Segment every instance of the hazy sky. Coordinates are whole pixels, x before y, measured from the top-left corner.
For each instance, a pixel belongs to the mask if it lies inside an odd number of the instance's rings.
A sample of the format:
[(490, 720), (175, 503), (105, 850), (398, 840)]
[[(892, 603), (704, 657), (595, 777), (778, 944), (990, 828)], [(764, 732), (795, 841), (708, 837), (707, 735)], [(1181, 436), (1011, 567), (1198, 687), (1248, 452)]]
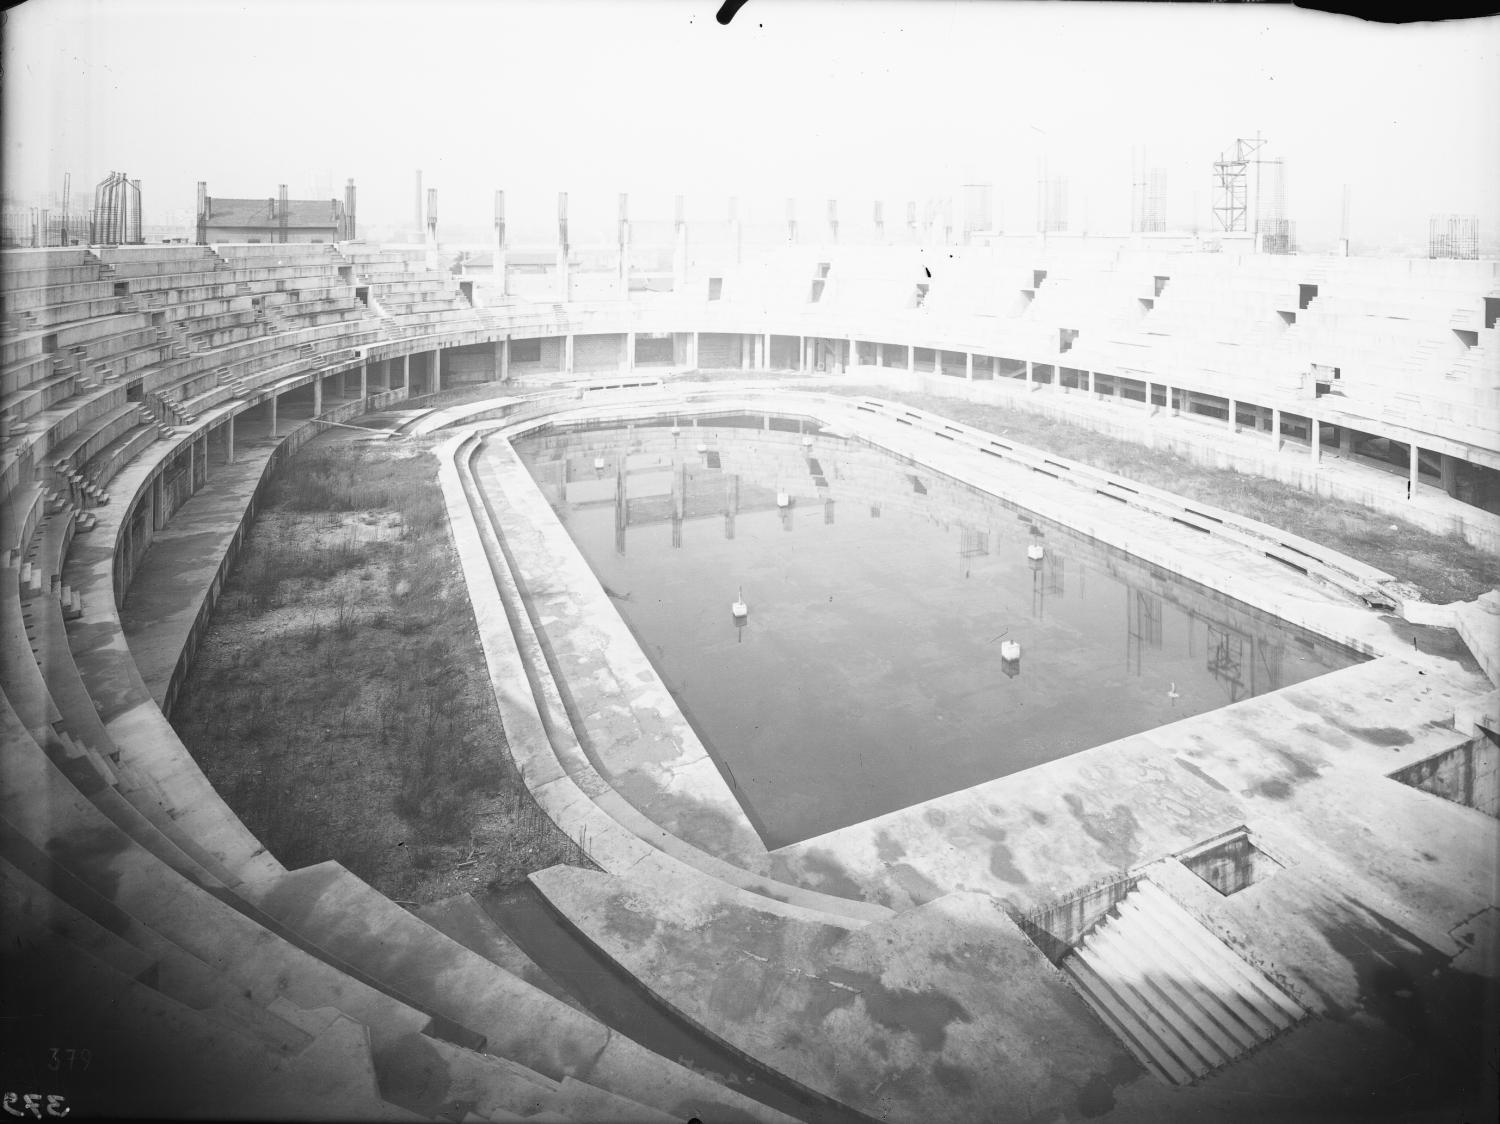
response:
[(373, 2), (369, 0), (32, 0), (8, 12), (4, 49), (4, 176), (11, 194), (60, 191), (64, 171), (85, 194), (112, 169), (141, 179), (148, 223), (192, 209), (196, 180), (220, 196), (271, 196), (284, 181), (294, 197), (340, 193), (347, 176), (358, 183), (361, 220), (401, 221), (411, 214), (414, 169), (439, 193), (442, 221), (488, 224), (494, 189), (504, 187), (513, 226), (550, 223), (557, 190), (568, 190), (578, 232), (605, 228), (619, 191), (631, 191), (633, 218), (667, 219), (673, 192), (687, 193), (690, 217), (721, 217), (729, 194), (768, 220), (780, 220), (788, 197), (838, 198), (844, 222), (867, 222), (874, 197), (897, 219), (896, 201), (950, 193), (971, 176), (995, 183), (1006, 228), (1032, 227), (1039, 160), (1069, 177), (1073, 229), (1127, 229), (1133, 145), (1168, 172), (1170, 221), (1209, 225), (1213, 158), (1236, 138), (1261, 132), (1287, 167), (1289, 213), (1306, 237), (1337, 234), (1343, 185), (1351, 185), (1354, 234), (1423, 237), (1431, 212), (1478, 213), (1484, 230), (1500, 225), (1500, 18), (1390, 27), (1275, 5), (1186, 5), (868, 0), (749, 0), (727, 28), (716, 23), (711, 0)]

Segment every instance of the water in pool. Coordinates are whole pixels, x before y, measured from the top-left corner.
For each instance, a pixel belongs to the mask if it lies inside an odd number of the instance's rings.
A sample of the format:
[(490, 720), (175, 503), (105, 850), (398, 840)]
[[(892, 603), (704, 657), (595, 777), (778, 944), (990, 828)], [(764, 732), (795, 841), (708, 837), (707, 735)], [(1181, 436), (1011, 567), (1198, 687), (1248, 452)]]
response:
[[(621, 428), (555, 432), (523, 439), (516, 447), (770, 848), (778, 847), (1349, 665), (1360, 658), (1345, 649), (1031, 515), (1023, 509), (882, 452), (788, 419), (726, 417)], [(738, 621), (730, 609), (741, 593), (749, 614)]]

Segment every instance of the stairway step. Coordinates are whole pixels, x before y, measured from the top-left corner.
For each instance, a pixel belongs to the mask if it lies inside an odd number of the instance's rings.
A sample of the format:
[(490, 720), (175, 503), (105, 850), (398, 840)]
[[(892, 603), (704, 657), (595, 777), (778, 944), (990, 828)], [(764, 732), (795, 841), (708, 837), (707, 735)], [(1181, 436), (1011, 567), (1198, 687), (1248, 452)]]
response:
[[(529, 1118), (552, 1107), (560, 1089), (559, 1083), (494, 1055), (469, 1050), (438, 1038), (422, 1037), (420, 1053), (385, 1058), (382, 1063), (383, 1086), (394, 1103), (425, 1116), (454, 1118), (455, 1112), (466, 1105), (480, 1117), (506, 1119), (512, 1117)], [(436, 1055), (437, 1064), (424, 1055)]]
[(568, 1117), (591, 1124), (679, 1124), (680, 1118), (630, 1099), (566, 1076), (555, 1103), (558, 1109)]
[(1085, 941), (1089, 951), (1112, 970), (1111, 982), (1118, 980), (1130, 984), (1141, 997), (1210, 1070), (1231, 1062), (1241, 1049), (1209, 1020), (1202, 1016), (1154, 955), (1154, 949), (1133, 939), (1129, 930), (1115, 923), (1099, 927)]
[(1159, 908), (1155, 914), (1168, 923), (1168, 929), (1189, 934), (1208, 955), (1212, 955), (1223, 973), (1248, 985), (1251, 994), (1262, 997), (1269, 1003), (1256, 1005), (1274, 1014), (1276, 1022), (1283, 1027), (1291, 1025), (1306, 1015), (1304, 1010), (1194, 919), (1164, 892), (1143, 879), (1138, 885)]
[(1202, 1009), (1246, 1050), (1278, 1031), (1276, 1025), (1257, 1013), (1254, 1005), (1246, 1002), (1238, 992), (1219, 982), (1217, 975), (1209, 973), (1202, 963), (1189, 953), (1169, 931), (1160, 925), (1149, 910), (1142, 909), (1128, 898), (1119, 905), (1131, 918), (1134, 924), (1155, 941), (1158, 957), (1177, 968), (1179, 979)]
[(474, 952), (542, 991), (578, 1010), (587, 1012), (571, 994), (550, 976), (497, 925), (470, 894), (465, 893), (419, 908), (419, 916), (434, 928)]
[(1080, 957), (1132, 1016), (1152, 1037), (1156, 1045), (1169, 1052), (1194, 1079), (1210, 1071), (1214, 1066), (1200, 1054), (1174, 1024), (1171, 1014), (1162, 1012), (1154, 1002), (1152, 993), (1131, 976), (1124, 974), (1114, 951), (1107, 947), (1102, 951), (1093, 949), (1087, 941), (1074, 949), (1074, 955)]
[(1148, 1029), (1123, 1005), (1110, 988), (1076, 952), (1063, 959), (1062, 967), (1077, 984), (1082, 995), (1101, 1018), (1146, 1068), (1168, 1083), (1184, 1084), (1192, 1081), (1192, 1074), (1169, 1052), (1158, 1043)]

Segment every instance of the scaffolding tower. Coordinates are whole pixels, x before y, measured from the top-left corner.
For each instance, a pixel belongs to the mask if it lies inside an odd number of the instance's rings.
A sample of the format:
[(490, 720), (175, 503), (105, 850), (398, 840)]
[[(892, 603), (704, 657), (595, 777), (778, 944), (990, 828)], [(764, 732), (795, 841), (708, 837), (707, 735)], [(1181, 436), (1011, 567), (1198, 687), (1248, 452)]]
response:
[(1286, 172), (1284, 159), (1259, 161), (1257, 173), (1258, 188), (1254, 205), (1256, 244), (1258, 251), (1270, 254), (1290, 254), (1295, 252), (1294, 225), (1286, 218)]
[(1258, 136), (1254, 138), (1237, 138), (1232, 149), (1220, 154), (1220, 158), (1214, 162), (1214, 196), (1213, 211), (1219, 230), (1226, 232), (1249, 232), (1249, 193), (1248, 170), (1252, 163), (1256, 164), (1258, 173), (1260, 161), (1253, 159), (1266, 142)]
[(1478, 239), (1477, 218), (1472, 215), (1432, 215), (1429, 224), (1429, 259), (1478, 259)]
[(1164, 168), (1148, 166), (1146, 151), (1136, 149), (1133, 153), (1132, 193), (1132, 231), (1136, 233), (1161, 233), (1166, 231), (1166, 172)]
[(140, 185), (139, 180), (129, 180), (123, 172), (112, 172), (96, 186), (91, 242), (104, 245), (139, 244), (143, 242), (142, 231)]

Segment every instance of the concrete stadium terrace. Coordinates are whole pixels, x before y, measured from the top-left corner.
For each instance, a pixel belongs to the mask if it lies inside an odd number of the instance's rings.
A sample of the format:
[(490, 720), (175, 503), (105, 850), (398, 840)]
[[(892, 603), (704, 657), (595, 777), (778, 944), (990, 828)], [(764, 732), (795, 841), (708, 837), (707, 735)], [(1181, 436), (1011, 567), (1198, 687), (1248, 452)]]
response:
[[(903, 387), (1043, 412), (1394, 511), (1491, 546), (1496, 518), (1450, 494), (1451, 467), (1410, 465), (1419, 492), (1352, 455), (1316, 474), (1329, 415), (1262, 386), (1229, 401), (1228, 428), (1203, 426), (1190, 396), (1222, 389), (1209, 375), (1157, 410), (1151, 377), (1138, 403), (1120, 391), (1127, 377), (1025, 357), (1021, 377), (973, 378), (1014, 360), (965, 321), (833, 312), (802, 319), (741, 302), (486, 301), (413, 253), (340, 247), (178, 247), (49, 258), (45, 285), (22, 285), (5, 365), (67, 379), (69, 393), (13, 417), (5, 481), (6, 894), (27, 916), (15, 930), (50, 946), (44, 978), (81, 981), (120, 1002), (107, 1034), (204, 1043), (203, 1081), (234, 1070), (252, 1116), (289, 1110), (293, 1089), (321, 1114), (558, 1119), (784, 1119), (777, 1111), (605, 1030), (331, 864), (285, 870), (212, 790), (167, 719), (260, 484), (296, 448), (353, 422), (436, 439), (447, 512), (511, 753), (538, 805), (601, 869), (553, 867), (530, 877), (557, 917), (679, 1021), (798, 1091), (805, 1119), (1312, 1120), (1470, 1111), (1494, 1098), (1496, 873), (1495, 760), (1500, 593), (1453, 605), (1427, 605), (1370, 565), (1268, 527), (903, 403)], [(1369, 657), (1361, 664), (769, 851), (510, 444), (545, 427), (729, 414), (794, 416), (981, 491)], [(96, 341), (157, 327), (207, 339), (132, 365), (145, 340), (100, 353)], [(118, 605), (144, 582), (164, 600), (149, 624), (126, 637)], [(1284, 449), (1281, 418), (1301, 408), (1312, 423), (1304, 448)], [(293, 294), (266, 307), (195, 308), (252, 292)], [(242, 1003), (227, 1047), (204, 1010)], [(161, 1107), (238, 1109), (220, 1090)], [(1433, 434), (1431, 449), (1454, 450), (1469, 437), (1458, 422)], [(671, 340), (649, 368), (635, 365), (641, 339)], [(244, 346), (230, 370), (198, 355)], [(64, 1014), (82, 1018), (96, 1000), (74, 994)], [(915, 372), (917, 349), (936, 352), (932, 374)], [(47, 578), (81, 595), (81, 616)], [(17, 404), (41, 378), (5, 390)]]

